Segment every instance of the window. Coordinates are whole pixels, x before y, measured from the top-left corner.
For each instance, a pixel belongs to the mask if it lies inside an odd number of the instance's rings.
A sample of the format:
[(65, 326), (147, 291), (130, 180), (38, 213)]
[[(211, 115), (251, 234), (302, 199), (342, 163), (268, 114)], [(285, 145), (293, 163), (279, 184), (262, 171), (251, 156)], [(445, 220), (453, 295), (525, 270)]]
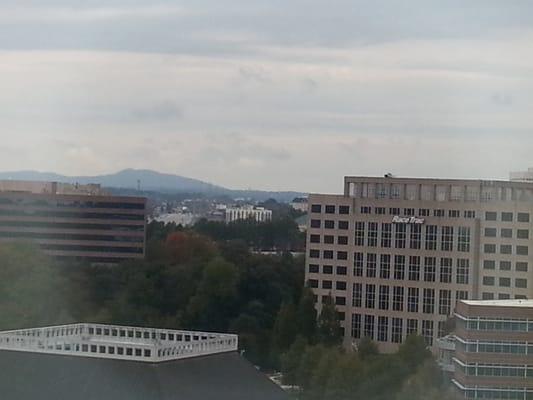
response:
[(433, 225), (427, 225), (426, 228), (426, 237), (425, 244), (426, 250), (436, 250), (437, 238), (437, 226)]
[(428, 217), (430, 215), (430, 211), (431, 210), (422, 208), (420, 209), (419, 210), (419, 215), (424, 217)]
[(312, 288), (318, 288), (318, 280), (314, 279), (309, 279), (308, 282), (309, 287)]
[(420, 225), (411, 225), (410, 230), (410, 248), (413, 249), (420, 249), (421, 247), (421, 232), (422, 226)]
[(435, 280), (436, 266), (436, 258), (434, 257), (425, 257), (424, 262), (424, 281), (429, 282), (434, 282)]
[(500, 245), (500, 253), (503, 254), (512, 254), (512, 246), (510, 245)]
[(387, 342), (388, 340), (388, 317), (380, 316), (378, 318), (378, 333), (377, 340), (383, 342)]
[(388, 254), (381, 254), (380, 257), (380, 278), (385, 279), (389, 279), (390, 277), (391, 256)]
[(409, 289), (408, 287), (408, 304), (407, 311), (417, 313), (419, 309), (419, 288), (414, 288), (410, 287)]
[(342, 245), (347, 245), (348, 243), (348, 237), (346, 236), (338, 236), (337, 239), (337, 244)]
[(375, 214), (380, 215), (385, 215), (386, 213), (386, 211), (385, 207), (375, 207)]
[(527, 272), (528, 270), (528, 263), (526, 262), (516, 262), (516, 263), (515, 267), (516, 271), (521, 272)]
[(316, 219), (311, 219), (311, 228), (320, 228), (321, 226), (321, 221)]
[(319, 265), (315, 264), (310, 264), (308, 268), (309, 273), (318, 273), (319, 271)]
[(364, 330), (364, 337), (367, 337), (371, 339), (374, 339), (374, 323), (375, 319), (374, 315), (365, 315)]
[(334, 221), (332, 220), (325, 220), (324, 223), (324, 227), (327, 229), (334, 229), (335, 225)]
[(311, 249), (310, 248), (309, 253), (310, 258), (319, 258), (320, 256), (320, 251), (316, 249)]
[(340, 207), (339, 205), (339, 214), (341, 214), (345, 215), (349, 214), (349, 211), (350, 207), (345, 205), (341, 205)]
[(405, 248), (406, 242), (406, 224), (395, 224), (395, 247), (398, 248)]
[(512, 229), (506, 228), (502, 228), (501, 231), (501, 237), (504, 238), (512, 238), (513, 236), (512, 232), (513, 233)]
[(518, 229), (517, 232), (517, 238), (520, 239), (529, 239), (529, 230), (525, 229)]
[(483, 263), (483, 269), (495, 270), (495, 265), (496, 264), (494, 260), (484, 260)]
[(403, 255), (395, 255), (394, 260), (394, 279), (399, 280), (403, 280), (405, 277), (405, 256)]
[(527, 279), (520, 278), (516, 278), (515, 281), (515, 287), (520, 288), (527, 288)]
[(429, 314), (433, 314), (434, 312), (435, 296), (435, 289), (425, 288), (423, 290), (423, 305), (422, 309), (423, 313)]
[(436, 217), (444, 217), (445, 215), (445, 210), (441, 209), (434, 209), (433, 212), (433, 216)]
[(407, 319), (407, 336), (411, 335), (412, 334), (417, 334), (418, 332), (418, 320), (414, 319)]
[(449, 226), (443, 226), (442, 229), (441, 246), (441, 250), (444, 251), (452, 251), (453, 249), (453, 239), (454, 231), (453, 227)]
[(346, 305), (346, 298), (342, 296), (336, 296), (335, 299), (335, 304), (338, 305), (342, 306)]
[(498, 295), (498, 299), (509, 299), (511, 298), (509, 294), (505, 293), (499, 293)]
[(325, 235), (324, 238), (324, 243), (327, 244), (333, 244), (334, 242), (334, 236), (330, 235)]
[(512, 222), (513, 220), (513, 213), (511, 212), (502, 212), (501, 217), (503, 222)]
[(364, 246), (365, 230), (365, 223), (363, 222), (357, 221), (359, 222), (355, 222), (355, 245), (358, 246)]
[(463, 290), (459, 290), (457, 291), (456, 292), (456, 301), (464, 300), (468, 299), (468, 292)]
[(499, 269), (502, 270), (507, 271), (511, 270), (511, 262), (509, 261), (500, 261)]
[(363, 253), (357, 252), (359, 253), (354, 253), (354, 276), (363, 276), (363, 266), (364, 268), (363, 259)]
[(492, 293), (487, 292), (483, 292), (482, 295), (482, 300), (490, 300), (494, 299), (494, 294)]
[(348, 221), (340, 220), (342, 221), (338, 221), (338, 229), (341, 230), (348, 230), (349, 228), (349, 223)]
[(310, 236), (310, 243), (320, 243), (320, 235), (312, 234)]
[(352, 314), (351, 334), (352, 338), (361, 338), (361, 314)]
[(440, 263), (440, 282), (443, 283), (451, 283), (452, 279), (452, 259), (450, 258), (441, 258)]
[(524, 246), (520, 245), (518, 246), (516, 246), (516, 254), (519, 255), (528, 255), (528, 246)]
[(391, 246), (392, 230), (392, 224), (390, 223), (382, 223), (381, 243), (381, 247), (388, 248), (392, 247)]
[(367, 257), (366, 268), (366, 277), (376, 278), (377, 262), (377, 255), (372, 253), (368, 253), (366, 259)]
[(393, 302), (392, 309), (395, 311), (403, 311), (404, 295), (404, 287), (398, 286), (394, 286), (393, 289)]
[(348, 256), (348, 253), (345, 251), (337, 251), (337, 259), (340, 260), (347, 260)]
[(414, 208), (404, 208), (404, 215), (409, 216), (414, 216), (415, 214), (415, 212)]
[(345, 266), (337, 266), (336, 269), (336, 274), (339, 275), (347, 275), (347, 267)]
[(326, 205), (325, 208), (325, 213), (330, 214), (335, 214), (335, 205)]
[(449, 210), (448, 213), (448, 217), (451, 218), (459, 218), (460, 216), (460, 211), (458, 210)]
[(449, 290), (439, 290), (439, 314), (442, 315), (450, 315), (451, 311), (451, 291)]
[(352, 298), (352, 306), (355, 307), (362, 307), (362, 284), (360, 283), (354, 283), (353, 285)]
[(495, 277), (491, 276), (483, 276), (483, 285), (488, 286), (494, 286), (495, 284)]
[(392, 318), (392, 332), (391, 341), (394, 343), (401, 343), (402, 341), (403, 321), (401, 318)]
[(322, 281), (322, 289), (332, 289), (332, 281), (330, 280), (326, 280)]
[(494, 244), (485, 244), (484, 247), (484, 253), (491, 254), (497, 253), (496, 252), (496, 245)]
[(372, 247), (376, 247), (378, 242), (378, 223), (374, 222), (369, 222), (368, 225), (368, 246)]
[(326, 274), (333, 274), (333, 266), (329, 265), (324, 265), (323, 268), (323, 273)]
[(530, 221), (530, 214), (528, 213), (520, 213), (520, 211), (517, 215), (517, 221), (520, 222), (529, 223)]
[(497, 229), (495, 228), (488, 227), (484, 229), (484, 236), (487, 237), (496, 237), (497, 235)]
[(459, 227), (458, 230), (458, 251), (461, 252), (469, 252), (470, 250), (470, 236), (471, 232), (469, 227)]
[(433, 321), (429, 320), (423, 320), (422, 323), (422, 336), (424, 337), (425, 341), (428, 346), (432, 346), (433, 344)]
[(326, 259), (333, 259), (333, 251), (331, 250), (324, 250), (323, 253), (323, 258)]
[(392, 207), (393, 208), (389, 208), (389, 214), (392, 215), (400, 215), (400, 208)]
[(389, 286), (384, 285), (380, 285), (379, 288), (379, 309), (382, 310), (388, 310), (389, 308)]
[(408, 279), (412, 281), (419, 281), (420, 279), (420, 257), (418, 256), (410, 256), (409, 258), (409, 262)]
[(497, 213), (495, 212), (485, 212), (485, 220), (488, 221), (496, 221), (497, 219)]
[(468, 284), (469, 282), (469, 260), (467, 259), (458, 259), (457, 261), (456, 282), (458, 284)]
[(360, 213), (363, 214), (371, 214), (372, 208), (369, 206), (362, 206), (360, 209)]
[(322, 208), (320, 204), (312, 204), (311, 207), (311, 212), (314, 213), (321, 213), (321, 210)]
[(376, 289), (375, 285), (371, 284), (367, 284), (366, 287), (365, 307), (368, 308), (375, 308), (376, 290)]
[(502, 287), (510, 287), (511, 285), (511, 279), (506, 277), (500, 277), (499, 280), (499, 286)]
[(469, 219), (474, 219), (476, 215), (475, 211), (471, 210), (465, 210), (464, 213), (464, 218)]

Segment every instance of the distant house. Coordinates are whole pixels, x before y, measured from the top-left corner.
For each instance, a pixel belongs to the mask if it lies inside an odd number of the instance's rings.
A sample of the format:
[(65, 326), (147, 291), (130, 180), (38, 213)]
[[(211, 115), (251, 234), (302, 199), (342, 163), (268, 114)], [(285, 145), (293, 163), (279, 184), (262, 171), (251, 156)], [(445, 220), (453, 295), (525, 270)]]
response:
[(263, 207), (259, 207), (248, 205), (249, 206), (233, 207), (227, 207), (225, 213), (226, 219), (226, 223), (229, 223), (240, 220), (247, 220), (251, 219), (257, 222), (267, 222), (272, 220), (272, 211), (268, 210)]
[(306, 212), (308, 211), (308, 201), (307, 197), (295, 197), (290, 204), (292, 208), (299, 211)]
[(295, 219), (296, 224), (298, 225), (298, 230), (299, 228), (300, 232), (306, 232), (307, 230), (308, 218), (308, 214), (305, 214)]
[(55, 400), (59, 399), (94, 400), (251, 400), (288, 400), (287, 394), (267, 377), (260, 372), (237, 352), (238, 340), (236, 335), (92, 324), (71, 325), (0, 332), (0, 391), (2, 400)]

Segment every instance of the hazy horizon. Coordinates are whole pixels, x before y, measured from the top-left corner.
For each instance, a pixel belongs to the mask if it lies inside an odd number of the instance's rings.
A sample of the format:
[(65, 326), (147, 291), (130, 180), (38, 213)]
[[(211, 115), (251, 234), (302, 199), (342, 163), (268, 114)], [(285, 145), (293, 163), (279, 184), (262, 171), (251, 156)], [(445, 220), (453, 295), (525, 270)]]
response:
[(344, 175), (382, 175), (389, 172), (399, 176), (508, 179), (508, 172), (532, 167), (533, 131), (533, 3), (526, 1), (399, 1), (290, 1), (160, 1), (149, 3), (133, 0), (84, 1), (32, 0), (23, 3), (7, 0), (0, 11), (0, 120), (3, 124), (0, 171), (34, 170), (88, 176), (112, 173), (126, 168), (149, 169), (202, 180), (226, 187), (340, 193)]

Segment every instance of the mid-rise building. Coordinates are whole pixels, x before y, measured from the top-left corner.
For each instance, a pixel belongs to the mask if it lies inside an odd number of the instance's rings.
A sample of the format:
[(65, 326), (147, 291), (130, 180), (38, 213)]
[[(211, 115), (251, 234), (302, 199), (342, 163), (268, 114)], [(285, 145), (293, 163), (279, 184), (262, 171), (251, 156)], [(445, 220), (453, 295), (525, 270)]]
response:
[(240, 220), (254, 220), (257, 222), (267, 222), (272, 220), (272, 211), (264, 208), (265, 207), (245, 206), (240, 207), (227, 207), (225, 213), (225, 219), (226, 223), (229, 223)]
[(455, 348), (453, 352), (453, 382), (460, 396), (469, 399), (504, 399), (533, 400), (533, 300), (464, 300), (457, 304), (455, 315)]
[(101, 189), (99, 185), (77, 185), (46, 182), (0, 181), (0, 242), (23, 240), (37, 243), (45, 253), (54, 256), (86, 259), (92, 262), (114, 263), (126, 259), (143, 258), (145, 250), (146, 199), (142, 197), (113, 196)]
[(533, 299), (533, 245), (532, 240), (533, 184), (525, 182), (401, 178), (345, 177), (343, 195), (310, 194), (309, 199), (310, 214), (307, 234), (306, 281), (315, 293), (318, 309), (326, 301), (333, 300), (341, 317), (347, 346), (365, 336), (374, 339), (382, 351), (394, 351), (407, 335), (414, 333), (421, 334), (435, 351), (435, 340), (445, 334), (456, 303), (464, 299)]
[(308, 198), (306, 197), (295, 197), (291, 202), (290, 204), (292, 208), (298, 211), (304, 212), (307, 213), (308, 211)]

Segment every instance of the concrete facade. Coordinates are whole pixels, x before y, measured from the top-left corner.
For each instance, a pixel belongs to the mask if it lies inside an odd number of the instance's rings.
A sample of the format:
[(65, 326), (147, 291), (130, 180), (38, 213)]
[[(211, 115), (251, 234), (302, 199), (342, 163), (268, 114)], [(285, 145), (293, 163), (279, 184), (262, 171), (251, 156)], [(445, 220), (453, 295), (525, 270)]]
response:
[(309, 199), (310, 214), (307, 235), (306, 280), (315, 292), (318, 310), (331, 296), (341, 316), (347, 347), (366, 335), (375, 340), (382, 351), (394, 351), (409, 333), (419, 333), (435, 351), (436, 339), (446, 334), (446, 323), (451, 317), (457, 301), (464, 299), (533, 298), (533, 249), (531, 237), (533, 225), (533, 183), (401, 178), (345, 177), (344, 195), (310, 194)]

